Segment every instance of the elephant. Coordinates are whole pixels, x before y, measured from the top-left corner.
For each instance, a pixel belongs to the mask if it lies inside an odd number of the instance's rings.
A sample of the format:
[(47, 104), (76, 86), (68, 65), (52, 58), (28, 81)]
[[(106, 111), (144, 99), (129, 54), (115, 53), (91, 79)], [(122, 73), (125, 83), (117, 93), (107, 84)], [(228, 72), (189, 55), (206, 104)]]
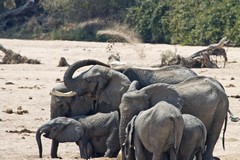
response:
[(166, 66), (158, 68), (147, 68), (131, 67), (127, 67), (115, 68), (115, 70), (119, 71), (128, 77), (131, 82), (135, 80), (137, 80), (139, 83), (139, 87), (141, 88), (150, 85), (150, 84), (159, 83), (176, 84), (181, 82), (187, 79), (194, 77), (198, 76), (197, 75), (194, 71), (188, 68), (176, 65), (171, 65), (173, 66)]
[(38, 145), (39, 151), (39, 157), (42, 158), (42, 150), (41, 135), (45, 132), (44, 137), (49, 138), (61, 143), (66, 142), (75, 142), (79, 146), (81, 158), (88, 159), (91, 157), (97, 157), (101, 156), (108, 157), (116, 157), (120, 151), (119, 134), (119, 116), (117, 111), (109, 113), (98, 113), (93, 115), (87, 116), (79, 116), (71, 118), (63, 117), (58, 117), (53, 119), (39, 127), (36, 133), (36, 140)]
[[(72, 91), (76, 92), (78, 96), (86, 95), (90, 97), (96, 101), (97, 107), (99, 103), (104, 103), (116, 108), (113, 110), (117, 110), (121, 100), (122, 95), (126, 92), (131, 82), (130, 81), (125, 75), (117, 71), (113, 70), (107, 65), (101, 62), (94, 60), (89, 60), (84, 60), (76, 62), (73, 64), (69, 66), (64, 75), (64, 83), (67, 88)], [(80, 68), (89, 65), (95, 65), (88, 69), (89, 70), (83, 72), (79, 75), (73, 78), (74, 77), (72, 77), (75, 71)]]
[(177, 156), (179, 149), (183, 132), (184, 127), (184, 123), (182, 115), (179, 109), (172, 105), (164, 101), (161, 101), (149, 109), (142, 111), (137, 115), (136, 114), (128, 124), (125, 131), (126, 135), (125, 141), (122, 146), (122, 150), (123, 160), (151, 160), (149, 159), (156, 160), (161, 160), (165, 159), (163, 154), (167, 154), (170, 156), (170, 160), (177, 160)]
[[(96, 101), (93, 100), (95, 99), (86, 95), (80, 96), (75, 93), (72, 92), (62, 83), (58, 85), (54, 87), (50, 93), (51, 97), (50, 111), (51, 115), (51, 119), (61, 116), (69, 117), (73, 117), (81, 115), (90, 115), (95, 114), (99, 112), (104, 113), (108, 113), (116, 110), (116, 107), (103, 102), (99, 102), (96, 108)], [(62, 94), (65, 93), (67, 94)]]
[(205, 148), (205, 143), (207, 136), (207, 131), (205, 126), (202, 122), (201, 120), (196, 117), (189, 114), (184, 114), (182, 115), (184, 123), (184, 128), (179, 150), (178, 157), (179, 160), (193, 160), (195, 155), (196, 155), (196, 160), (202, 160), (202, 158)]
[[(227, 124), (227, 114), (229, 106), (229, 101), (227, 95), (218, 81), (210, 77), (201, 76), (197, 76), (177, 84), (171, 84), (158, 83), (150, 85), (139, 90), (137, 81), (133, 81), (130, 86), (128, 90), (122, 97), (120, 106), (119, 106), (121, 118), (120, 121), (120, 131), (119, 129), (120, 144), (123, 144), (124, 140), (125, 129), (128, 123), (134, 115), (137, 115), (140, 111), (145, 110), (156, 104), (157, 102), (161, 101), (165, 101), (172, 104), (178, 108), (180, 108), (182, 113), (190, 114), (198, 118), (202, 121), (205, 126), (207, 130), (206, 151), (204, 152), (203, 159), (208, 160), (213, 158), (213, 151), (216, 143), (220, 134), (222, 127), (224, 123), (223, 142)], [(223, 145), (224, 148), (224, 142)]]

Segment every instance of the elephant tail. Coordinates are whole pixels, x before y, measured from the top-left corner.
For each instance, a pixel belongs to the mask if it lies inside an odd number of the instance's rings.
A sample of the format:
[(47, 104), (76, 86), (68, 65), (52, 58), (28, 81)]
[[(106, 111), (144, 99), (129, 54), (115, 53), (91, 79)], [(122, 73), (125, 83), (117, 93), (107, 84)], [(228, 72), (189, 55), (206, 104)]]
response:
[(40, 128), (39, 128), (36, 133), (36, 140), (38, 145), (39, 153), (39, 158), (42, 158), (42, 147), (41, 136), (43, 133)]
[(179, 112), (180, 113), (176, 115), (172, 117), (171, 116), (174, 126), (174, 146), (173, 150), (176, 155), (176, 157), (177, 157), (180, 147), (181, 139), (182, 141), (182, 136), (184, 128), (184, 121), (181, 113)]
[(226, 113), (225, 120), (223, 131), (223, 135), (222, 142), (223, 148), (225, 151), (225, 134), (227, 126), (228, 115)]

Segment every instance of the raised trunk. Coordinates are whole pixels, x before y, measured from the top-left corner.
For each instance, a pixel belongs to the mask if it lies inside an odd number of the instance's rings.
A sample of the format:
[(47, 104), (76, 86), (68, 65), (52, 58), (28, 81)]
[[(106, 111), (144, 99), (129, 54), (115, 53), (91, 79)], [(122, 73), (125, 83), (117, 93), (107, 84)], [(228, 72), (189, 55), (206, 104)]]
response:
[(38, 145), (39, 153), (39, 158), (42, 158), (42, 149), (41, 136), (43, 132), (42, 133), (41, 128), (39, 128), (36, 133), (36, 140)]
[(69, 89), (73, 91), (76, 91), (78, 88), (77, 84), (77, 80), (76, 79), (78, 78), (74, 78), (72, 77), (75, 71), (80, 68), (85, 66), (92, 65), (100, 65), (105, 66), (110, 68), (110, 66), (101, 62), (96, 60), (92, 60), (88, 59), (89, 60), (84, 60), (76, 62), (69, 67), (66, 71), (64, 75), (64, 83), (67, 87)]

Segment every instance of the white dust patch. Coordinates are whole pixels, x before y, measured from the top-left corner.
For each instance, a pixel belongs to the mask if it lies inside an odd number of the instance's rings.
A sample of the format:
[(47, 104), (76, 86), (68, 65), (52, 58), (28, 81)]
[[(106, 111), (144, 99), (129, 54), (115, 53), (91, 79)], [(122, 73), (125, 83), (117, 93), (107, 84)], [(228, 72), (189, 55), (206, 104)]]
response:
[[(128, 43), (134, 46), (134, 48), (138, 54), (139, 54), (141, 58), (144, 58), (145, 56), (144, 52), (144, 48), (142, 44), (142, 40), (139, 37), (135, 32), (130, 30), (130, 29), (126, 27), (113, 27), (113, 28), (101, 30), (97, 31), (97, 35), (107, 35), (112, 36), (116, 38), (118, 37), (122, 38)], [(119, 26), (119, 24), (117, 25)]]

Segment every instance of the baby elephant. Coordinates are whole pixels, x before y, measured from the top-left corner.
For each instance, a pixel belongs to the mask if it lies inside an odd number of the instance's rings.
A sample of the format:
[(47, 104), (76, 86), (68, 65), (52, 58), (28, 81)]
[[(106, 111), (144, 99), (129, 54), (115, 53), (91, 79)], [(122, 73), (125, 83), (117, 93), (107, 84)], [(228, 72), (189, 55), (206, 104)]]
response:
[(195, 117), (191, 115), (187, 114), (183, 114), (184, 125), (184, 129), (180, 147), (178, 157), (179, 160), (193, 160), (194, 156), (196, 156), (196, 160), (202, 160), (202, 156), (205, 150), (205, 143), (207, 136), (207, 132), (205, 126), (202, 122), (202, 121)]
[(126, 128), (126, 136), (125, 141), (122, 146), (123, 159), (132, 160), (138, 159), (139, 160), (150, 160), (148, 159), (156, 160), (163, 160), (165, 153), (170, 154), (170, 160), (176, 160), (179, 149), (184, 126), (182, 115), (179, 109), (172, 105), (166, 102), (162, 101), (151, 108), (147, 110), (140, 112), (138, 116), (133, 117), (133, 118), (128, 124)]
[(119, 116), (117, 111), (109, 113), (98, 113), (94, 115), (88, 116), (82, 116), (70, 118), (62, 117), (58, 117), (51, 120), (39, 128), (36, 133), (36, 139), (38, 144), (39, 152), (39, 157), (42, 158), (42, 153), (41, 134), (44, 133), (44, 137), (49, 138), (55, 140), (59, 142), (75, 142), (79, 146), (81, 158), (88, 159), (91, 157), (98, 157), (102, 156), (107, 157), (116, 157), (120, 149), (119, 136)]

